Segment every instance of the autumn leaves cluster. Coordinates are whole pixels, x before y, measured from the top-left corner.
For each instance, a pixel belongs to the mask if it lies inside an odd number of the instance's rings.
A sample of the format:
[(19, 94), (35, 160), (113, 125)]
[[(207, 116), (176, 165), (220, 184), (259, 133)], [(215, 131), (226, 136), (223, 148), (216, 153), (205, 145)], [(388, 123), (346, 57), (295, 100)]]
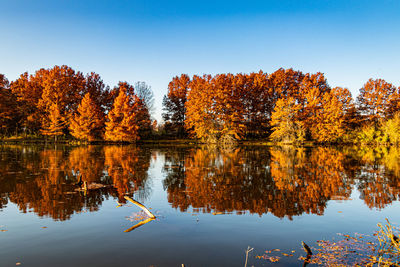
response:
[(166, 130), (182, 136), (188, 135), (211, 142), (229, 142), (243, 139), (268, 137), (275, 141), (292, 142), (310, 140), (321, 142), (328, 142), (353, 141), (355, 129), (363, 129), (372, 125), (374, 129), (380, 126), (384, 122), (395, 117), (396, 112), (400, 110), (400, 89), (381, 79), (367, 81), (354, 102), (349, 89), (340, 87), (331, 88), (322, 73), (309, 74), (291, 69), (280, 69), (270, 74), (261, 71), (257, 73), (243, 74), (219, 74), (214, 76), (208, 75), (190, 77), (184, 74), (178, 77), (173, 78), (168, 87), (168, 93), (163, 100), (165, 126)]
[(111, 89), (105, 85), (98, 74), (91, 73), (84, 76), (81, 72), (77, 72), (67, 66), (56, 66), (51, 69), (41, 69), (30, 75), (26, 72), (10, 84), (2, 74), (0, 78), (0, 114), (1, 130), (3, 134), (8, 133), (12, 128), (17, 134), (21, 132), (55, 137), (63, 135), (71, 135), (77, 139), (91, 141), (95, 140), (124, 141), (133, 142), (146, 136), (150, 130), (151, 125), (149, 108), (143, 98), (139, 97), (134, 87), (126, 82), (120, 82), (115, 88)]

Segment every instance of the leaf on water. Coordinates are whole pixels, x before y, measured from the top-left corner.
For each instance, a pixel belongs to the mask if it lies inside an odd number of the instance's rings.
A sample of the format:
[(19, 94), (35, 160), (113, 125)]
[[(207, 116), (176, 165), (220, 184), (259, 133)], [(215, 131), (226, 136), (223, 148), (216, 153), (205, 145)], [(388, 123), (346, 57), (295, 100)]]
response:
[(45, 229), (48, 227), (44, 226), (40, 228)]
[(282, 253), (282, 255), (287, 257), (291, 257), (294, 255), (292, 254)]
[(338, 211), (338, 213), (342, 213), (342, 211)]
[(278, 262), (280, 259), (280, 257), (276, 256), (271, 256), (273, 257), (269, 257), (269, 260), (272, 262)]
[(211, 214), (216, 215), (220, 215), (225, 213), (222, 212), (214, 212)]

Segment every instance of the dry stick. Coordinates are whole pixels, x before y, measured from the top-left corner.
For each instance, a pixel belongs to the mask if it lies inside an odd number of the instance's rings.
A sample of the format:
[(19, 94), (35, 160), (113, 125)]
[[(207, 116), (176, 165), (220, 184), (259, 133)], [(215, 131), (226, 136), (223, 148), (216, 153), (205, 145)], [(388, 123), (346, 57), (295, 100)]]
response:
[(250, 252), (255, 248), (250, 248), (250, 246), (248, 246), (247, 250), (244, 252), (246, 252), (246, 256), (245, 263), (244, 267), (247, 267), (248, 257), (249, 252)]
[(135, 225), (128, 229), (123, 232), (129, 232), (149, 222), (155, 219), (153, 218), (148, 218), (148, 219), (141, 221)]
[(127, 196), (124, 196), (125, 199), (131, 202), (141, 208), (151, 219), (155, 219), (157, 217), (149, 211), (144, 205), (138, 202)]

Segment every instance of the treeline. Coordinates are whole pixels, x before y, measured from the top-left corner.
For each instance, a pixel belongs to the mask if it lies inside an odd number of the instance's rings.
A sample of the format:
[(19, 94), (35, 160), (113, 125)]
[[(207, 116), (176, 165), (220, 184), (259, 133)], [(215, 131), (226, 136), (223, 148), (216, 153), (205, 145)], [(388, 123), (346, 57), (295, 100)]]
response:
[(50, 69), (41, 69), (30, 75), (26, 72), (13, 82), (9, 83), (5, 76), (0, 74), (0, 134), (4, 136), (17, 135), (35, 135), (48, 136), (57, 140), (57, 136), (72, 136), (78, 139), (88, 141), (101, 140), (135, 142), (141, 138), (147, 138), (151, 133), (152, 123), (150, 113), (153, 109), (154, 97), (151, 88), (143, 82), (138, 82), (133, 86), (126, 82), (121, 82), (112, 89), (104, 84), (99, 74), (91, 73), (86, 75), (67, 66), (56, 66)]
[(168, 92), (163, 101), (164, 111), (163, 115), (165, 132), (178, 137), (193, 137), (205, 140), (209, 142), (230, 142), (238, 140), (268, 138), (274, 141), (283, 142), (301, 142), (305, 141), (330, 142), (400, 143), (400, 89), (381, 79), (369, 79), (360, 90), (358, 97), (354, 101), (348, 88), (337, 87), (331, 88), (322, 73), (309, 74), (291, 69), (280, 69), (270, 74), (261, 71), (257, 73), (243, 74), (218, 74), (214, 76), (208, 75), (199, 76), (195, 75), (191, 78), (185, 74), (173, 78), (168, 87)]
[(22, 135), (48, 136), (57, 140), (57, 136), (72, 137), (88, 141), (100, 140), (134, 142), (140, 139), (157, 138), (194, 138), (213, 143), (219, 142), (228, 143), (246, 139), (267, 139), (278, 142), (288, 142), (292, 143), (310, 141), (335, 143), (336, 142), (387, 143), (400, 144), (400, 89), (381, 79), (371, 79), (366, 82), (355, 100), (347, 88), (331, 87), (322, 73), (309, 74), (291, 69), (280, 69), (270, 74), (263, 72), (244, 74), (195, 75), (191, 77), (185, 74), (173, 78), (168, 87), (168, 92), (163, 101), (163, 124), (159, 125), (150, 115), (154, 107), (154, 97), (151, 88), (143, 82), (132, 85), (126, 82), (121, 82), (112, 89), (104, 83), (98, 74), (92, 73), (86, 75), (67, 66), (56, 66), (50, 69), (41, 69), (32, 74), (24, 73), (17, 80), (10, 82), (0, 73), (0, 136)]

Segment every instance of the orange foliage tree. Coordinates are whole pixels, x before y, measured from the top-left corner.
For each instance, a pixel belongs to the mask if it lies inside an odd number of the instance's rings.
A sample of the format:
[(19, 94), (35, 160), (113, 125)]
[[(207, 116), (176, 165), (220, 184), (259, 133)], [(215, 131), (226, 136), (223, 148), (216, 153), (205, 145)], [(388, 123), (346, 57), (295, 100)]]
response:
[(90, 93), (87, 93), (81, 102), (77, 110), (77, 112), (71, 119), (69, 128), (72, 134), (75, 138), (85, 140), (92, 141), (96, 139), (101, 137), (104, 125), (104, 114), (96, 103), (91, 97)]
[(339, 140), (346, 132), (348, 124), (346, 122), (348, 119), (348, 113), (352, 112), (354, 105), (351, 96), (351, 94), (347, 88), (336, 87), (329, 92), (325, 93), (322, 98), (322, 106), (317, 112), (314, 118), (315, 122), (314, 126), (311, 131), (315, 140), (322, 142), (333, 142)]
[[(71, 68), (65, 65), (60, 67), (56, 66), (49, 70), (43, 81), (43, 90), (41, 98), (38, 103), (39, 108), (48, 114), (51, 110), (53, 103), (58, 103), (59, 110), (59, 114), (65, 122), (69, 120), (69, 115), (76, 111), (81, 99), (80, 91), (81, 93), (85, 85), (85, 80), (83, 74), (80, 72), (76, 72)], [(42, 124), (42, 128), (45, 128), (50, 122), (43, 120)], [(62, 126), (67, 130), (67, 123)]]
[(274, 94), (269, 85), (270, 83), (267, 73), (261, 71), (257, 73), (243, 74), (240, 73), (235, 76), (234, 85), (240, 92), (240, 99), (242, 106), (243, 119), (245, 127), (245, 135), (250, 138), (267, 136), (269, 134), (270, 126), (271, 112), (275, 103), (274, 100)]
[(41, 108), (39, 108), (38, 104), (42, 96), (44, 80), (48, 73), (48, 70), (44, 69), (39, 69), (41, 70), (36, 71), (34, 75), (30, 75), (26, 72), (23, 74), (16, 80), (11, 83), (10, 87), (12, 91), (17, 97), (18, 104), (21, 108), (23, 116), (22, 120), (22, 124), (28, 131), (32, 132), (36, 132), (41, 128), (41, 123), (44, 112)]
[(17, 104), (17, 100), (15, 96), (9, 88), (9, 82), (3, 74), (0, 74), (0, 133), (7, 133), (10, 129), (14, 128), (14, 129), (18, 127), (20, 117), (19, 113), (19, 108)]
[(301, 107), (299, 118), (306, 129), (307, 133), (310, 133), (312, 138), (316, 138), (316, 134), (314, 131), (315, 127), (318, 123), (316, 116), (320, 111), (323, 107), (322, 98), (325, 93), (330, 92), (330, 88), (327, 83), (326, 79), (323, 74), (319, 72), (315, 74), (306, 74), (300, 84), (299, 91), (296, 98)]
[(163, 118), (166, 124), (166, 130), (172, 132), (179, 137), (183, 137), (187, 135), (186, 134), (184, 126), (186, 113), (186, 109), (185, 105), (187, 100), (187, 95), (191, 81), (190, 77), (185, 74), (180, 75), (182, 76), (177, 76), (172, 79), (168, 86), (168, 91), (167, 95), (163, 99)]
[(194, 75), (192, 79), (191, 86), (190, 84), (191, 89), (188, 94), (188, 99), (185, 105), (186, 109), (185, 128), (198, 138), (203, 139), (213, 139), (214, 142), (216, 138), (217, 126), (217, 120), (215, 112), (213, 110), (215, 104), (213, 100), (213, 92), (212, 87), (210, 83), (211, 77), (210, 75), (205, 75), (202, 77)]
[(112, 110), (108, 114), (106, 124), (105, 139), (112, 141), (119, 141), (134, 142), (139, 139), (139, 127), (137, 119), (138, 112), (140, 99), (133, 94), (133, 87), (126, 83), (120, 82), (118, 89), (119, 93), (117, 97), (114, 102)]
[(48, 136), (54, 136), (55, 140), (56, 142), (57, 140), (57, 136), (63, 135), (63, 129), (65, 128), (66, 122), (65, 117), (61, 115), (60, 110), (60, 105), (56, 102), (50, 106), (48, 115), (44, 118), (42, 123), (43, 125), (41, 131), (42, 134)]
[(194, 76), (191, 85), (191, 89), (188, 95), (188, 100), (186, 103), (186, 127), (198, 138), (213, 142), (219, 141), (226, 142), (230, 142), (234, 139), (242, 139), (245, 126), (243, 123), (243, 102), (240, 102), (241, 92), (237, 87), (233, 86), (234, 82), (234, 75), (230, 74), (220, 74), (212, 78), (209, 74), (202, 77)]
[(318, 132), (315, 131), (316, 126), (320, 123), (317, 119), (317, 114), (323, 114), (323, 104), (322, 100), (325, 93), (329, 93), (330, 89), (323, 74), (321, 73), (301, 75), (298, 75), (291, 71), (289, 77), (291, 78), (300, 76), (303, 80), (294, 79), (290, 79), (289, 86), (283, 86), (281, 85), (277, 88), (281, 88), (282, 98), (277, 99), (271, 123), (274, 127), (274, 131), (271, 136), (274, 140), (285, 141), (302, 141), (310, 137), (306, 135), (310, 133), (312, 138), (318, 139)]
[(86, 75), (85, 80), (84, 90), (80, 93), (81, 97), (89, 93), (92, 99), (101, 110), (102, 112), (111, 110), (113, 102), (113, 97), (112, 92), (109, 87), (105, 85), (99, 74), (92, 72)]
[(399, 95), (396, 91), (396, 87), (382, 79), (369, 79), (360, 90), (360, 92), (357, 98), (357, 104), (360, 111), (363, 117), (365, 122), (371, 122), (375, 123), (382, 119), (386, 117), (391, 117), (398, 102), (398, 97)]
[[(67, 66), (56, 66), (50, 69), (41, 69), (37, 71), (32, 75), (25, 73), (21, 75), (18, 79), (11, 83), (10, 90), (16, 95), (22, 118), (21, 125), (31, 132), (37, 132), (40, 128), (49, 123), (48, 121), (41, 119), (49, 114), (50, 107), (53, 103), (58, 102), (61, 116), (67, 121), (69, 120), (69, 114), (73, 114), (76, 110), (83, 97), (86, 93), (90, 93), (94, 102), (104, 111), (111, 109), (113, 98), (108, 86), (105, 86), (99, 75), (95, 73), (87, 74), (85, 78), (81, 72), (76, 72), (71, 68)], [(65, 124), (65, 131), (69, 126)]]

